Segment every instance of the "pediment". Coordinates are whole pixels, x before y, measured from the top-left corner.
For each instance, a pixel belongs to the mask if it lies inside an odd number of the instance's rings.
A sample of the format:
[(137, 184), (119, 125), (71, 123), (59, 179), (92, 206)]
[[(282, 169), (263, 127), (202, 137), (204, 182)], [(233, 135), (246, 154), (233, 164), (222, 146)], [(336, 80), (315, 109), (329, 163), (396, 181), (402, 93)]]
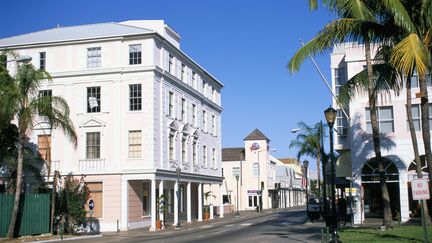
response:
[(106, 126), (106, 122), (103, 121), (99, 119), (92, 117), (82, 121), (79, 125), (79, 127), (102, 127)]
[(181, 123), (176, 120), (175, 120), (170, 123), (169, 128), (170, 128), (174, 130), (179, 131), (181, 126)]

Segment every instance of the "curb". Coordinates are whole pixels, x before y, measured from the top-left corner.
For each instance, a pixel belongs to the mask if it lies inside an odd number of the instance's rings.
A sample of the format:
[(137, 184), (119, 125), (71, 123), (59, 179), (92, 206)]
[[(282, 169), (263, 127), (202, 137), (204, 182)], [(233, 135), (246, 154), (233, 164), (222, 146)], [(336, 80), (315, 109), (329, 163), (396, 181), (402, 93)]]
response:
[(104, 236), (101, 234), (98, 235), (84, 236), (73, 237), (69, 238), (64, 238), (62, 241), (59, 237), (59, 239), (46, 240), (36, 241), (31, 241), (27, 243), (39, 243), (54, 242), (69, 241), (85, 239), (98, 238)]

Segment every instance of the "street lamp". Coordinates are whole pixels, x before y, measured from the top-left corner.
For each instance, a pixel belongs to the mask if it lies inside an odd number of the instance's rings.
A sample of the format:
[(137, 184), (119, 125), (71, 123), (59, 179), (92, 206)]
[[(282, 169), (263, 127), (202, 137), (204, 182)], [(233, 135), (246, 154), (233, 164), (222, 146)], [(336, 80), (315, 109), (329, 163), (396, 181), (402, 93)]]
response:
[(239, 183), (239, 176), (238, 174), (236, 175), (235, 176), (237, 184), (237, 200), (236, 198), (237, 210), (236, 215), (238, 218), (239, 214), (239, 189), (238, 185), (239, 187), (238, 181)]
[(303, 162), (303, 166), (305, 171), (306, 189), (306, 204), (308, 204), (308, 184), (309, 186), (308, 179), (308, 168), (309, 162), (308, 160), (304, 160)]
[(181, 228), (180, 221), (180, 188), (179, 179), (180, 181), (181, 168), (179, 167), (178, 166), (176, 170), (177, 180), (177, 199), (178, 205), (177, 210), (178, 208), (177, 215), (177, 223), (176, 228)]
[(333, 127), (336, 117), (337, 112), (334, 108), (330, 107), (324, 111), (325, 116), (327, 123), (329, 127), (330, 147), (330, 154), (331, 176), (331, 183), (332, 205), (332, 222), (331, 227), (332, 237), (331, 242), (339, 242), (338, 238), (337, 225), (336, 203), (335, 198), (336, 200), (335, 183), (336, 185), (335, 170), (334, 150), (333, 141)]

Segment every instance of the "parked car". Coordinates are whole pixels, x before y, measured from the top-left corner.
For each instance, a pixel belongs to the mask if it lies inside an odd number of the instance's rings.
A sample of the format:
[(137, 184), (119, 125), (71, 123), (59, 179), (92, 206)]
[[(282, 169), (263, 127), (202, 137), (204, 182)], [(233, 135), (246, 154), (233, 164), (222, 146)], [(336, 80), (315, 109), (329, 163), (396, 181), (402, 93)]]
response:
[(321, 202), (319, 198), (315, 197), (310, 197), (307, 204), (307, 215), (310, 220), (314, 220), (319, 218), (320, 216), (320, 208)]

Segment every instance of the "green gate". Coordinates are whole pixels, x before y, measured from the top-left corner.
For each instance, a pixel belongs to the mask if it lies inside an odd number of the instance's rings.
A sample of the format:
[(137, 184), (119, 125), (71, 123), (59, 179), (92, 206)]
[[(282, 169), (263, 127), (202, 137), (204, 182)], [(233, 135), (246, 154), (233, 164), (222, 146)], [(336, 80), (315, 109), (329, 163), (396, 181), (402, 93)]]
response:
[[(49, 233), (50, 221), (50, 194), (21, 194), (21, 203), (18, 214), (16, 228), (15, 232), (20, 236), (27, 235), (31, 235)], [(14, 195), (8, 194), (0, 194), (0, 237), (6, 236), (10, 222), (11, 215), (13, 210)]]

